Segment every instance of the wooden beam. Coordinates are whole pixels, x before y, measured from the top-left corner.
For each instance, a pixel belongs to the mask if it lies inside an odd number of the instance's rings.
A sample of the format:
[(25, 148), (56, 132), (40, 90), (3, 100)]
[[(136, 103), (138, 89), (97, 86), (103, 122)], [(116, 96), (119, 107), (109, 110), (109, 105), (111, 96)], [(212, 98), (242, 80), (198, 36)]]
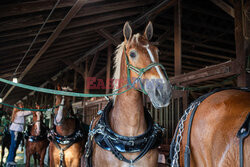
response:
[[(4, 5), (1, 5), (0, 10), (0, 15), (1, 17), (5, 17), (19, 15), (31, 13), (44, 11), (49, 10), (54, 7), (55, 1), (47, 1), (39, 0), (37, 1), (23, 2)], [(74, 1), (70, 0), (63, 0), (58, 4), (57, 8), (64, 8), (71, 7), (74, 5)], [(105, 0), (92, 0), (87, 3), (92, 3), (101, 2)]]
[(229, 62), (222, 63), (204, 68), (191, 72), (170, 78), (171, 83), (174, 84), (178, 84), (183, 85), (183, 86), (210, 80), (215, 79), (222, 78), (230, 76), (237, 74), (239, 74), (239, 70), (237, 66), (237, 62), (235, 61), (227, 61)]
[[(233, 54), (235, 55), (235, 51), (227, 48), (222, 48), (217, 46), (204, 44), (200, 43), (187, 40), (182, 40), (181, 42), (184, 44), (188, 44), (194, 46), (196, 46), (209, 49), (219, 51), (228, 53)], [(174, 39), (174, 38), (166, 36), (165, 36), (164, 40), (166, 40), (173, 41)]]
[(103, 29), (99, 29), (101, 30), (97, 30), (97, 31), (100, 35), (106, 39), (111, 41), (114, 46), (118, 46), (121, 42), (121, 40), (117, 38), (113, 37), (114, 36), (107, 31)]
[[(90, 5), (85, 7), (76, 14), (75, 18), (86, 17), (86, 16), (91, 17), (95, 15), (112, 12), (124, 10), (134, 8), (140, 8), (141, 6), (145, 6), (153, 3), (153, 0), (144, 1), (140, 0), (127, 0), (129, 1), (119, 2), (112, 2), (104, 4), (103, 3), (99, 3), (95, 5)], [(14, 17), (2, 22), (4, 26), (0, 28), (9, 28), (14, 26), (15, 24), (18, 28), (32, 26), (38, 25), (43, 23), (44, 19), (42, 19), (46, 16), (42, 15), (40, 11), (39, 13), (33, 13), (33, 15), (26, 15), (16, 18)], [(56, 11), (51, 17), (49, 21), (50, 23), (60, 21), (64, 16), (64, 11), (60, 10), (62, 11)], [(1, 14), (5, 15), (11, 13), (9, 12), (3, 12), (5, 13), (0, 12), (0, 14)], [(65, 0), (63, 2), (60, 2), (57, 8), (58, 8), (62, 7), (60, 5), (64, 3)], [(68, 5), (70, 8), (73, 4), (72, 0), (69, 1), (72, 1)], [(92, 1), (88, 1), (87, 4), (92, 3), (93, 3), (93, 0)], [(50, 11), (53, 6), (52, 6), (49, 8), (46, 9)], [(14, 7), (18, 8), (18, 4), (14, 4), (17, 5)], [(40, 10), (41, 12), (40, 6), (37, 6)], [(25, 8), (28, 6), (22, 6)], [(26, 11), (28, 12), (32, 11), (32, 8), (30, 11)], [(20, 14), (22, 11), (21, 12), (19, 7)], [(98, 0), (101, 1), (105, 1), (103, 0)], [(42, 4), (41, 9), (43, 6)], [(35, 8), (37, 7), (32, 7)]]
[(93, 77), (100, 78), (100, 75), (101, 77), (104, 73), (105, 75), (105, 73), (107, 69), (108, 68), (104, 67), (97, 73), (95, 73), (97, 74)]
[(71, 67), (69, 68), (72, 68), (77, 72), (82, 75), (83, 79), (85, 76), (85, 72), (79, 67), (69, 60), (61, 59), (62, 62), (69, 66)]
[(181, 74), (182, 62), (181, 58), (182, 54), (181, 39), (181, 0), (177, 0), (176, 7), (175, 5), (174, 12), (174, 54), (175, 62), (174, 60), (175, 66), (175, 75), (179, 75)]
[(222, 0), (209, 0), (212, 2), (217, 6), (222, 9), (222, 10), (228, 14), (232, 17), (234, 18), (235, 16), (235, 12), (233, 8), (225, 2)]
[[(62, 20), (46, 42), (36, 55), (27, 66), (18, 79), (20, 83), (23, 78), (30, 70), (35, 64), (43, 54), (44, 54), (54, 41), (68, 24), (71, 20), (77, 13), (82, 7), (86, 2), (86, 0), (77, 0), (73, 7), (72, 7), (63, 20)], [(12, 86), (5, 95), (3, 99), (3, 100), (7, 98), (8, 96), (12, 91), (15, 87), (16, 86)]]
[(112, 51), (112, 47), (110, 46), (108, 47), (107, 58), (106, 73), (106, 93), (107, 95), (110, 91), (109, 87), (110, 85), (110, 80), (111, 76), (110, 78), (111, 70), (111, 63)]
[(235, 25), (235, 37), (236, 55), (236, 60), (238, 64), (238, 67), (240, 71), (240, 74), (237, 79), (237, 86), (240, 87), (245, 87), (247, 86), (246, 77), (247, 79), (246, 66), (246, 59), (247, 55), (246, 53), (247, 47), (248, 47), (249, 50), (249, 46), (244, 45), (246, 44), (245, 41), (243, 33), (243, 29), (242, 8), (242, 0), (237, 0), (239, 1), (235, 1), (235, 21), (234, 19)]
[(99, 55), (99, 53), (97, 52), (94, 57), (91, 64), (88, 75), (90, 78), (92, 76), (97, 62)]
[[(81, 26), (85, 26), (87, 25), (96, 23), (109, 20), (113, 20), (125, 17), (133, 16), (138, 14), (142, 11), (142, 7), (140, 11), (140, 9), (136, 9), (132, 8), (133, 9), (125, 9), (124, 8), (125, 12), (123, 10), (119, 11), (120, 10), (116, 11), (102, 14), (102, 17), (99, 17), (99, 15), (91, 15), (87, 17), (80, 18), (73, 20), (72, 20), (71, 24), (68, 25), (66, 29), (69, 29)], [(12, 22), (8, 20), (2, 23), (4, 24), (0, 27), (0, 32), (4, 31), (8, 31), (16, 29), (19, 30), (25, 28), (34, 26), (34, 27), (44, 23), (43, 16), (33, 16), (30, 18), (28, 20), (26, 15), (25, 19), (19, 19), (14, 21), (16, 22)], [(53, 24), (48, 24), (47, 26), (46, 24), (46, 29), (52, 31), (54, 26)], [(55, 22), (59, 21), (63, 19), (63, 17), (61, 18), (57, 18), (56, 20), (48, 21), (49, 23), (54, 21)]]

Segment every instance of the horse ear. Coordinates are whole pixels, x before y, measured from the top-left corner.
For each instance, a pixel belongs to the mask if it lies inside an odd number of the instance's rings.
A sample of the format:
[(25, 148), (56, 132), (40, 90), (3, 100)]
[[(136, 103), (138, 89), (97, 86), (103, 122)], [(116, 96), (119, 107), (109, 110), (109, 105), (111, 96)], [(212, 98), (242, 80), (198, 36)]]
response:
[(132, 31), (131, 26), (130, 26), (128, 21), (127, 21), (124, 26), (123, 28), (123, 32), (124, 38), (127, 42), (128, 41), (131, 39), (132, 35)]
[(151, 21), (149, 21), (149, 22), (145, 29), (144, 35), (148, 40), (152, 40), (151, 39), (153, 36), (153, 26)]

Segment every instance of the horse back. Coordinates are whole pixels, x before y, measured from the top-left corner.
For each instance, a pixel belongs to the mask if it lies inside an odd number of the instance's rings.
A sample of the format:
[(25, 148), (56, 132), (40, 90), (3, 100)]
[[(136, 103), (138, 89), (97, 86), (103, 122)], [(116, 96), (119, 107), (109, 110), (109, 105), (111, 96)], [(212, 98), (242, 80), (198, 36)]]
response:
[[(198, 107), (193, 119), (191, 130), (190, 144), (191, 156), (191, 166), (239, 166), (239, 140), (236, 135), (246, 118), (248, 113), (250, 112), (250, 92), (243, 91), (239, 90), (224, 90), (213, 94), (206, 98)], [(180, 161), (181, 166), (184, 166), (184, 152), (187, 139), (188, 127), (190, 115), (190, 113), (184, 125), (183, 139), (181, 144)], [(248, 157), (250, 157), (250, 138), (248, 137), (244, 142), (244, 158), (245, 164), (250, 164), (250, 161)]]

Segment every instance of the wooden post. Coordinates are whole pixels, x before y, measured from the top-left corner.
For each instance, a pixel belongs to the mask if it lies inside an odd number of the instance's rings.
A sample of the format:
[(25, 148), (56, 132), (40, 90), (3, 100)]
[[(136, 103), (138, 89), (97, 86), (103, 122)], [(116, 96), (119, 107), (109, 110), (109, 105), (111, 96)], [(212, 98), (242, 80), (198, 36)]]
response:
[(182, 49), (181, 46), (181, 0), (177, 0), (177, 2), (174, 11), (174, 50), (175, 66), (175, 75), (180, 75), (181, 73), (181, 63), (182, 65), (181, 56)]
[(84, 82), (85, 80), (84, 85), (84, 93), (87, 94), (89, 93), (89, 89), (87, 89), (87, 85), (88, 71), (88, 59), (86, 59), (85, 63), (85, 67), (84, 78)]
[(250, 48), (248, 47), (250, 46), (246, 46), (246, 42), (243, 35), (243, 28), (242, 9), (242, 5), (243, 1), (241, 0), (237, 0), (239, 1), (235, 1), (235, 36), (236, 54), (236, 60), (238, 64), (238, 67), (240, 71), (240, 74), (237, 79), (237, 86), (240, 87), (245, 87), (247, 86), (246, 77), (247, 79), (246, 66), (246, 59), (247, 55), (246, 53), (247, 47)]
[(106, 68), (107, 66), (106, 71), (106, 94), (110, 92), (110, 88), (109, 90), (110, 84), (110, 75), (111, 71), (110, 73), (111, 63), (112, 49), (111, 44), (108, 48), (107, 59), (107, 64)]
[[(78, 72), (74, 71), (74, 81), (73, 90), (76, 91), (77, 87), (77, 73)], [(76, 100), (75, 101), (76, 97), (73, 97), (73, 104)]]

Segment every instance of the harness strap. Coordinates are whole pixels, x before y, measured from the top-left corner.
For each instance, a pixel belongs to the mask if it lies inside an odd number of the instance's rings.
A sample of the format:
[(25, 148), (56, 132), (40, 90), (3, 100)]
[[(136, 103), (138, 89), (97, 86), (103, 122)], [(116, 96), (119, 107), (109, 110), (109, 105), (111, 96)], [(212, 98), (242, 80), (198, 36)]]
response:
[(246, 119), (240, 129), (237, 134), (237, 136), (239, 139), (239, 146), (240, 162), (240, 167), (244, 167), (244, 149), (243, 151), (244, 145), (244, 139), (248, 137), (250, 132), (250, 112), (249, 112)]
[(106, 137), (104, 139), (107, 144), (111, 149), (112, 152), (119, 160), (124, 161), (130, 164), (130, 166), (133, 166), (134, 163), (139, 160), (147, 153), (154, 143), (154, 138), (152, 135), (144, 148), (141, 152), (135, 159), (131, 160), (129, 160), (122, 155), (116, 148), (110, 140)]
[(60, 146), (56, 141), (52, 139), (52, 141), (55, 145), (57, 148), (58, 149), (60, 150), (59, 156), (60, 154), (60, 160), (59, 167), (63, 167), (64, 155), (64, 151), (65, 151), (75, 143), (73, 142), (69, 143), (69, 144), (62, 148), (61, 146), (60, 148)]

